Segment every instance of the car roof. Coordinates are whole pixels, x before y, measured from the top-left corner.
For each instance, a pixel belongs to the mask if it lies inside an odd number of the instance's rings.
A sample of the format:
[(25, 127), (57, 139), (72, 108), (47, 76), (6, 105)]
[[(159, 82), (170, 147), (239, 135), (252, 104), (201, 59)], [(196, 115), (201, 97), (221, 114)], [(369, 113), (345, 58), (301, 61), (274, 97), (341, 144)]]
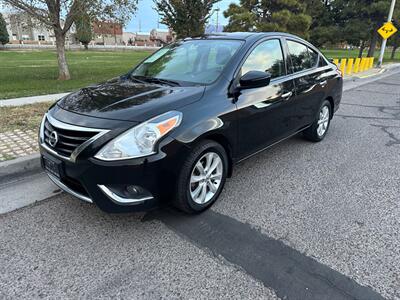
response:
[(280, 32), (222, 32), (220, 33), (215, 33), (205, 34), (200, 36), (187, 38), (184, 40), (195, 39), (227, 39), (242, 40), (255, 39), (270, 36), (282, 36), (295, 38), (299, 39), (300, 37), (288, 33)]

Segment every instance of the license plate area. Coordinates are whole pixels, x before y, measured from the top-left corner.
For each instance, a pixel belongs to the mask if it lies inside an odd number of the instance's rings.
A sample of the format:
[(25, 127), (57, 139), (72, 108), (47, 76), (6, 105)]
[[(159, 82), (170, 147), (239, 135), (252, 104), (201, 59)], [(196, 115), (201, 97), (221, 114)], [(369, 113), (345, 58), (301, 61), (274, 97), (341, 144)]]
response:
[(42, 159), (43, 166), (46, 171), (50, 174), (58, 178), (59, 179), (61, 179), (62, 176), (61, 175), (63, 172), (63, 162), (59, 160), (45, 156), (43, 156)]

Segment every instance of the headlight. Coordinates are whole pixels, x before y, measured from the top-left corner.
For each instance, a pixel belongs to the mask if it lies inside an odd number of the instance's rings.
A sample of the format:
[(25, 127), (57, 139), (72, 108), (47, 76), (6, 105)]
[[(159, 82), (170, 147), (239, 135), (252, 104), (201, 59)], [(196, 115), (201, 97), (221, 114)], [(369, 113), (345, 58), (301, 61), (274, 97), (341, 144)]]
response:
[(109, 161), (116, 160), (120, 160), (147, 156), (155, 153), (155, 146), (158, 141), (169, 132), (180, 124), (182, 117), (182, 112), (171, 111), (151, 119), (132, 128), (123, 133), (112, 140), (101, 149), (95, 156), (97, 159)]

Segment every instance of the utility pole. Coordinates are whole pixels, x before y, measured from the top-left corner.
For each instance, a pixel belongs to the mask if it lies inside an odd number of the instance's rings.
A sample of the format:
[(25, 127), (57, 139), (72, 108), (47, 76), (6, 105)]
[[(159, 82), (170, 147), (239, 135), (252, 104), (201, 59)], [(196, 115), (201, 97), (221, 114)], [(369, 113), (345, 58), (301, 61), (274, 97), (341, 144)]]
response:
[(218, 21), (220, 8), (216, 8), (215, 10), (217, 14), (216, 17), (216, 32), (218, 32), (218, 24), (219, 26)]
[[(387, 39), (383, 39), (383, 42), (382, 42), (380, 54), (378, 62), (378, 67), (381, 68), (385, 51), (386, 46), (387, 42)], [(392, 0), (389, 12), (388, 19), (387, 21), (390, 22), (392, 21), (394, 10), (396, 2), (396, 0)]]

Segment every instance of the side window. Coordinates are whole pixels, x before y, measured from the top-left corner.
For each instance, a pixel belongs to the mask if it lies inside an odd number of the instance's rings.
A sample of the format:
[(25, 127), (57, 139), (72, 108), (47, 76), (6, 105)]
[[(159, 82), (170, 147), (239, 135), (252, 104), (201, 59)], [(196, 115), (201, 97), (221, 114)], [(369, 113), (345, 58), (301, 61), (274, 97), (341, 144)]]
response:
[(309, 48), (308, 47), (308, 51), (310, 58), (310, 63), (311, 67), (316, 67), (318, 63), (318, 57), (319, 57), (318, 53), (313, 50)]
[(293, 73), (297, 72), (311, 68), (311, 64), (310, 57), (308, 51), (308, 47), (300, 43), (292, 41), (287, 41), (289, 51), (292, 63), (292, 69)]
[(319, 58), (319, 62), (318, 67), (322, 67), (327, 66), (327, 63), (324, 58), (320, 56)]
[(242, 75), (250, 71), (262, 71), (271, 73), (273, 79), (280, 76), (286, 75), (284, 59), (280, 42), (278, 39), (274, 39), (263, 42), (256, 47), (247, 58), (245, 62), (242, 67), (241, 72)]

